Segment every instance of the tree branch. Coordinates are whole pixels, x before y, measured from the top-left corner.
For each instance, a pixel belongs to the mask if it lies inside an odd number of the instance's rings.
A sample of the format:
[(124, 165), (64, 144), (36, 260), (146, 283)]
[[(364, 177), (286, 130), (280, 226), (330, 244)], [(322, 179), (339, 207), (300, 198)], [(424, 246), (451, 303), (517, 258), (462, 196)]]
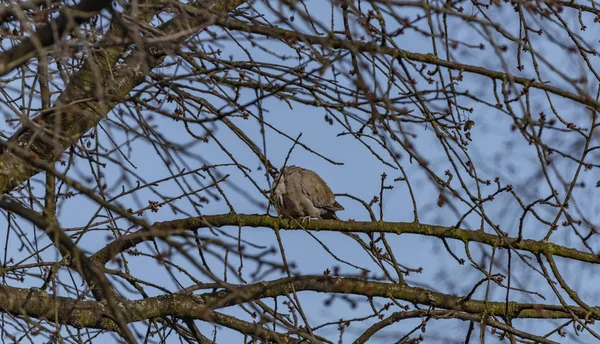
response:
[[(73, 7), (63, 10), (58, 18), (45, 25), (36, 32), (33, 36), (26, 39), (22, 42), (8, 51), (0, 55), (0, 77), (10, 72), (15, 68), (25, 63), (34, 56), (42, 53), (42, 49), (55, 43), (55, 37), (61, 37), (69, 31), (81, 24), (89, 20), (112, 3), (112, 0), (82, 0), (79, 4)], [(68, 24), (76, 24), (71, 26)]]
[[(212, 322), (220, 322), (212, 318), (212, 310), (236, 305), (264, 298), (269, 298), (289, 294), (292, 290), (359, 295), (367, 297), (377, 297), (392, 298), (416, 304), (471, 314), (527, 319), (545, 318), (562, 319), (572, 319), (571, 314), (560, 305), (509, 302), (509, 307), (503, 302), (472, 300), (465, 301), (462, 297), (445, 294), (417, 287), (352, 278), (341, 278), (309, 275), (288, 279), (287, 277), (272, 281), (240, 286), (231, 286), (229, 290), (224, 290), (198, 295), (183, 292), (132, 301), (122, 300), (122, 307), (132, 316), (128, 319), (129, 323), (167, 316), (198, 319)], [(0, 310), (15, 315), (26, 315), (30, 317), (52, 321), (80, 328), (84, 327), (118, 331), (118, 326), (108, 318), (104, 307), (100, 301), (83, 301), (70, 298), (54, 296), (38, 289), (27, 289), (4, 286), (0, 286)], [(584, 308), (573, 306), (568, 309), (581, 318), (589, 314)]]
[(46, 5), (49, 1), (52, 5), (61, 1), (59, 0), (34, 0), (27, 2), (20, 2), (15, 4), (7, 5), (0, 5), (0, 24), (26, 11), (38, 9), (43, 5)]
[[(108, 50), (103, 53), (107, 58), (90, 59), (75, 76), (58, 100), (54, 111), (41, 115), (34, 119), (32, 124), (19, 130), (9, 141), (25, 146), (45, 161), (52, 162), (68, 147), (74, 144), (83, 134), (96, 125), (138, 85), (144, 81), (148, 72), (162, 63), (167, 54), (178, 44), (204, 28), (208, 24), (212, 24), (213, 13), (227, 13), (246, 1), (244, 0), (206, 0), (201, 3), (206, 15), (200, 16), (178, 15), (158, 28), (164, 37), (181, 33), (176, 40), (170, 40), (169, 46), (152, 47), (145, 51), (138, 50), (114, 68), (113, 67), (124, 51), (123, 47)], [(0, 193), (5, 193), (39, 172), (10, 152), (4, 152), (0, 157)], [(44, 137), (59, 137), (58, 142)], [(150, 20), (151, 16), (144, 19)], [(103, 95), (99, 99), (98, 94)], [(108, 95), (109, 99), (103, 98)]]
[[(8, 200), (4, 197), (0, 197), (0, 207), (15, 213), (30, 221), (38, 227), (45, 231), (49, 238), (55, 239), (62, 251), (69, 252), (72, 256), (72, 264), (84, 279), (98, 300), (106, 301), (119, 329), (119, 333), (130, 343), (136, 343), (135, 339), (127, 327), (127, 321), (128, 315), (118, 303), (121, 298), (103, 273), (103, 267), (92, 261), (86, 256), (58, 226), (56, 222), (49, 222), (43, 217), (32, 210), (28, 209), (13, 201)], [(35, 308), (37, 304), (34, 300), (32, 303)]]
[(311, 221), (303, 227), (296, 221), (278, 218), (267, 215), (228, 214), (210, 215), (156, 223), (152, 226), (153, 232), (141, 233), (137, 232), (118, 238), (91, 256), (93, 260), (103, 264), (111, 260), (115, 255), (140, 243), (151, 238), (158, 233), (163, 233), (170, 230), (193, 230), (201, 228), (232, 226), (278, 228), (285, 230), (297, 230), (330, 231), (349, 233), (373, 233), (414, 234), (459, 240), (466, 243), (475, 242), (499, 248), (509, 248), (522, 250), (537, 254), (550, 254), (561, 257), (596, 264), (600, 263), (600, 255), (585, 252), (548, 242), (510, 237), (501, 237), (478, 230), (473, 230), (417, 223), (340, 221), (328, 220)]
[(305, 34), (301, 32), (287, 30), (275, 27), (246, 23), (242, 21), (230, 18), (218, 18), (216, 24), (229, 29), (253, 33), (289, 41), (299, 41), (314, 45), (319, 45), (333, 49), (346, 49), (351, 51), (387, 55), (397, 59), (403, 59), (430, 64), (447, 68), (453, 70), (481, 75), (492, 79), (509, 81), (527, 88), (534, 88), (549, 92), (588, 106), (596, 110), (600, 110), (600, 103), (587, 95), (576, 94), (534, 79), (510, 75), (504, 72), (495, 71), (482, 67), (445, 60), (440, 58), (433, 54), (423, 54), (381, 45), (374, 42), (368, 42), (356, 40), (350, 41), (331, 36), (325, 37)]

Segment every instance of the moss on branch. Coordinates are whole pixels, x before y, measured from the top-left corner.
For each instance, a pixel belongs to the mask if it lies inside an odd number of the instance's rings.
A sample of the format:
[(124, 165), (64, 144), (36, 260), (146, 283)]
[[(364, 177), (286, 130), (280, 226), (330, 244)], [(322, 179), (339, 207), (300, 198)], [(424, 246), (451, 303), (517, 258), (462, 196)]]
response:
[[(315, 231), (327, 231), (361, 233), (415, 234), (450, 239), (454, 239), (466, 242), (475, 242), (499, 248), (510, 248), (527, 251), (533, 254), (547, 254), (595, 264), (600, 263), (600, 255), (581, 251), (541, 240), (521, 239), (514, 237), (494, 235), (482, 231), (409, 222), (369, 222), (324, 220), (312, 221), (303, 227), (296, 221), (278, 218), (267, 215), (230, 214), (210, 215), (156, 223), (152, 228), (167, 230), (171, 229), (182, 230), (189, 230), (203, 228), (233, 226), (278, 228), (284, 230), (292, 230), (305, 229)], [(124, 236), (122, 240), (127, 240), (128, 236)]]
[[(473, 300), (465, 300), (461, 297), (416, 287), (354, 278), (319, 276), (302, 276), (291, 279), (286, 278), (241, 286), (231, 285), (225, 290), (197, 295), (184, 292), (147, 298), (143, 300), (122, 301), (121, 306), (130, 316), (128, 322), (136, 322), (166, 316), (197, 319), (225, 324), (233, 319), (220, 319), (221, 315), (213, 311), (217, 309), (266, 298), (287, 295), (293, 291), (299, 292), (306, 291), (390, 298), (441, 309), (465, 312), (471, 314), (490, 315), (514, 318), (559, 318), (568, 319), (573, 317), (562, 305), (510, 302), (508, 308), (504, 302)], [(41, 319), (81, 328), (95, 328), (118, 332), (118, 326), (108, 317), (104, 304), (96, 301), (83, 301), (71, 298), (54, 296), (42, 290), (0, 286), (0, 311), (16, 315), (25, 315), (32, 318)], [(583, 318), (589, 315), (585, 309), (573, 306), (568, 309), (579, 317)], [(262, 337), (268, 335), (260, 329), (252, 328), (253, 333)]]

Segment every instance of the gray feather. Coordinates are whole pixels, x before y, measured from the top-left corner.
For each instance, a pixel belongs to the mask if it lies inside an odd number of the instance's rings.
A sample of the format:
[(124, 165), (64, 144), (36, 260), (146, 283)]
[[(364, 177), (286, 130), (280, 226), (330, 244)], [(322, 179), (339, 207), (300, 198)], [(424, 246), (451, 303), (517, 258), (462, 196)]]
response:
[(277, 180), (274, 192), (274, 196), (278, 213), (285, 217), (308, 217), (334, 219), (338, 219), (334, 212), (345, 209), (335, 200), (335, 196), (324, 180), (313, 171), (294, 166), (289, 166), (284, 169)]

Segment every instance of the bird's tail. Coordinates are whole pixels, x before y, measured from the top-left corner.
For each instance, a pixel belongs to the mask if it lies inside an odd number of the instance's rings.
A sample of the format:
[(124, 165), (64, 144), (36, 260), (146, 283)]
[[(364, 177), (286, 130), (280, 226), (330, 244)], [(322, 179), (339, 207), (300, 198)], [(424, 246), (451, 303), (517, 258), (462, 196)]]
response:
[(334, 211), (338, 211), (345, 210), (345, 208), (336, 201), (335, 201), (333, 205), (329, 207), (328, 206), (328, 210)]

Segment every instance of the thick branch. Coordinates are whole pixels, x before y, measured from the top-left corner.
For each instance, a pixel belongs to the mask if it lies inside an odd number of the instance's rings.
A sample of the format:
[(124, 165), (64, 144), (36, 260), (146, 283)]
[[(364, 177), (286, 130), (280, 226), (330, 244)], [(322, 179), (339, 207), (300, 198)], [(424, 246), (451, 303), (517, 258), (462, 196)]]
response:
[[(589, 253), (547, 242), (509, 237), (501, 237), (478, 230), (473, 230), (416, 223), (382, 222), (362, 222), (354, 221), (348, 222), (329, 220), (313, 221), (302, 227), (296, 221), (284, 220), (267, 215), (224, 214), (222, 215), (212, 215), (155, 223), (152, 227), (154, 233), (161, 233), (168, 230), (193, 230), (202, 228), (232, 226), (277, 228), (291, 230), (305, 229), (317, 231), (331, 231), (353, 233), (381, 233), (404, 234), (415, 234), (460, 240), (464, 242), (476, 242), (494, 247), (519, 249), (536, 254), (547, 254), (595, 264), (600, 263), (600, 255)], [(104, 264), (112, 259), (115, 255), (153, 237), (151, 233), (134, 233), (115, 240), (92, 256), (93, 260)]]
[[(150, 70), (160, 65), (171, 49), (163, 45), (163, 47), (154, 47), (145, 52), (138, 50), (115, 68), (112, 67), (124, 51), (123, 46), (102, 53), (102, 58), (88, 59), (88, 63), (75, 75), (67, 88), (59, 98), (53, 112), (39, 116), (33, 121), (37, 124), (24, 128), (11, 137), (10, 141), (27, 147), (42, 159), (51, 162), (67, 148), (76, 142), (83, 134), (96, 125), (138, 85), (144, 81), (147, 74)], [(173, 47), (203, 29), (205, 25), (210, 24), (213, 16), (209, 13), (227, 13), (246, 1), (244, 0), (204, 0), (202, 5), (207, 15), (191, 17), (187, 15), (178, 15), (157, 29), (165, 36), (181, 33), (176, 40), (170, 40)], [(39, 172), (10, 152), (4, 152), (0, 157), (0, 193), (5, 193)], [(46, 137), (59, 137), (58, 143)], [(144, 19), (149, 20), (151, 16)]]
[[(355, 278), (336, 278), (324, 276), (304, 276), (293, 278), (291, 283), (288, 278), (242, 286), (232, 286), (230, 289), (201, 295), (192, 295), (185, 292), (148, 298), (143, 300), (123, 301), (122, 306), (132, 316), (127, 320), (134, 322), (167, 316), (197, 319), (214, 322), (219, 319), (211, 319), (214, 310), (256, 300), (290, 294), (292, 290), (359, 295), (369, 297), (391, 298), (417, 304), (443, 309), (482, 315), (506, 317), (508, 312), (509, 318), (557, 318), (572, 319), (571, 315), (562, 305), (553, 305), (510, 302), (508, 307), (502, 302), (471, 300), (463, 301), (462, 297), (444, 294), (429, 290), (405, 285), (371, 281)], [(38, 289), (25, 289), (6, 286), (0, 286), (0, 310), (15, 315), (25, 315), (39, 319), (43, 319), (77, 327), (95, 328), (115, 331), (119, 328), (113, 321), (108, 319), (105, 309), (101, 302), (85, 301), (62, 297), (56, 297)], [(580, 307), (569, 307), (572, 312), (583, 319), (587, 314), (586, 310)]]
[(55, 43), (55, 37), (61, 37), (69, 30), (89, 20), (102, 10), (111, 4), (112, 0), (82, 0), (78, 5), (64, 10), (58, 18), (47, 24), (38, 30), (33, 36), (28, 38), (10, 50), (0, 55), (0, 76), (5, 75), (17, 67), (25, 63), (31, 58), (37, 54), (41, 53), (41, 49)]
[[(72, 255), (73, 264), (89, 286), (98, 300), (106, 301), (119, 329), (119, 333), (123, 335), (127, 342), (132, 343), (136, 342), (133, 336), (127, 327), (126, 313), (123, 313), (123, 308), (116, 302), (120, 297), (103, 273), (103, 268), (96, 263), (90, 260), (55, 223), (47, 221), (46, 219), (32, 210), (28, 209), (13, 201), (0, 197), (0, 207), (13, 212), (25, 218), (46, 232), (49, 237), (56, 240), (61, 251), (68, 252)], [(34, 307), (37, 304), (33, 302)]]

